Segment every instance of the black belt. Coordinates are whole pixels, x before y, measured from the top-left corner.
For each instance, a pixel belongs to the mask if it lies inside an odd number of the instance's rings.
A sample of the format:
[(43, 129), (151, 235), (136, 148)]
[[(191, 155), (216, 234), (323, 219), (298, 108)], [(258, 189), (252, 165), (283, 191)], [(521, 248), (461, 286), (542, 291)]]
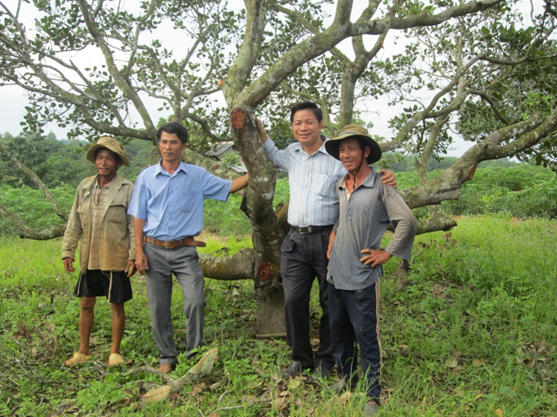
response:
[(149, 244), (151, 244), (162, 247), (166, 249), (174, 249), (186, 246), (190, 247), (192, 246), (196, 247), (197, 246), (204, 247), (206, 246), (205, 242), (199, 241), (194, 240), (194, 237), (187, 237), (177, 241), (163, 241), (145, 236), (144, 241)]
[(315, 233), (326, 230), (329, 230), (333, 228), (333, 225), (328, 225), (326, 226), (290, 226), (292, 231), (296, 232), (302, 235), (310, 234)]

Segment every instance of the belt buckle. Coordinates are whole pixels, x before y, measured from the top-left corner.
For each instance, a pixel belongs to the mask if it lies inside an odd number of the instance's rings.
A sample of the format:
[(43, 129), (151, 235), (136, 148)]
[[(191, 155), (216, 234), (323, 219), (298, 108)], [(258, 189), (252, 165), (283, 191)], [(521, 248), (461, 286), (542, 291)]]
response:
[(169, 243), (172, 243), (168, 241), (165, 241), (164, 244), (164, 248), (167, 249), (171, 249), (171, 246), (170, 248)]
[(299, 227), (299, 233), (303, 235), (307, 234), (311, 234), (312, 230), (311, 226), (308, 226), (304, 227)]

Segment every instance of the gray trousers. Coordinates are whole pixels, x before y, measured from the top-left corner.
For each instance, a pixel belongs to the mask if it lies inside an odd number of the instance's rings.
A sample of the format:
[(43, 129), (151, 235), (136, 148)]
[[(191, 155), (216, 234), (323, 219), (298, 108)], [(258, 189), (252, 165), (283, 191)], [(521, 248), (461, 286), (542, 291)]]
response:
[(200, 266), (197, 252), (195, 247), (183, 247), (175, 249), (168, 249), (145, 243), (144, 249), (150, 267), (146, 272), (146, 288), (149, 304), (151, 319), (151, 325), (155, 341), (160, 353), (159, 362), (162, 364), (167, 363), (176, 364), (178, 354), (173, 337), (173, 329), (171, 317), (172, 274), (174, 274), (182, 290), (184, 302), (183, 310), (187, 318), (186, 326), (187, 330), (187, 355), (192, 354), (194, 350), (200, 347), (203, 343), (204, 309), (206, 302), (203, 291), (204, 276)]

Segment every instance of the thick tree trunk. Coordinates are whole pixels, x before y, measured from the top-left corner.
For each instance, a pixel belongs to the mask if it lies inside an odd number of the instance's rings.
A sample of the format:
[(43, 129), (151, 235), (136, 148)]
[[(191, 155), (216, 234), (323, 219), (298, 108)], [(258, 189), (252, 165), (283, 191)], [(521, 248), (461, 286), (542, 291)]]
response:
[(284, 237), (284, 231), (272, 205), (275, 191), (275, 177), (274, 170), (255, 128), (253, 121), (252, 111), (237, 108), (232, 111), (231, 118), (234, 141), (241, 155), (250, 175), (250, 181), (243, 200), (241, 208), (250, 220), (253, 228), (254, 270), (253, 269), (254, 289), (258, 304), (256, 332), (262, 334), (281, 333), (285, 331), (283, 306), (284, 302), (284, 295), (279, 273), (280, 257), (280, 247)]

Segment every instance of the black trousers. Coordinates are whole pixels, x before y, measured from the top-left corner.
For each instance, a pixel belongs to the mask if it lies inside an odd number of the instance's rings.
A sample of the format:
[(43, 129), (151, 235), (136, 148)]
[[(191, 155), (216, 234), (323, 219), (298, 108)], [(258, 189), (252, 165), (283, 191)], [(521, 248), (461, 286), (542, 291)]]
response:
[[(292, 354), (292, 360), (301, 362), (304, 368), (312, 368), (316, 366), (330, 369), (334, 365), (332, 354), (328, 306), (328, 287), (326, 279), (328, 262), (326, 255), (330, 230), (323, 230), (316, 233), (302, 235), (296, 232), (290, 231), (283, 242), (281, 249), (281, 271), (285, 296), (285, 318), (287, 335)], [(314, 357), (310, 339), (309, 303), (312, 284), (317, 276), (319, 284), (319, 297), (322, 314), (319, 329), (319, 347)]]

